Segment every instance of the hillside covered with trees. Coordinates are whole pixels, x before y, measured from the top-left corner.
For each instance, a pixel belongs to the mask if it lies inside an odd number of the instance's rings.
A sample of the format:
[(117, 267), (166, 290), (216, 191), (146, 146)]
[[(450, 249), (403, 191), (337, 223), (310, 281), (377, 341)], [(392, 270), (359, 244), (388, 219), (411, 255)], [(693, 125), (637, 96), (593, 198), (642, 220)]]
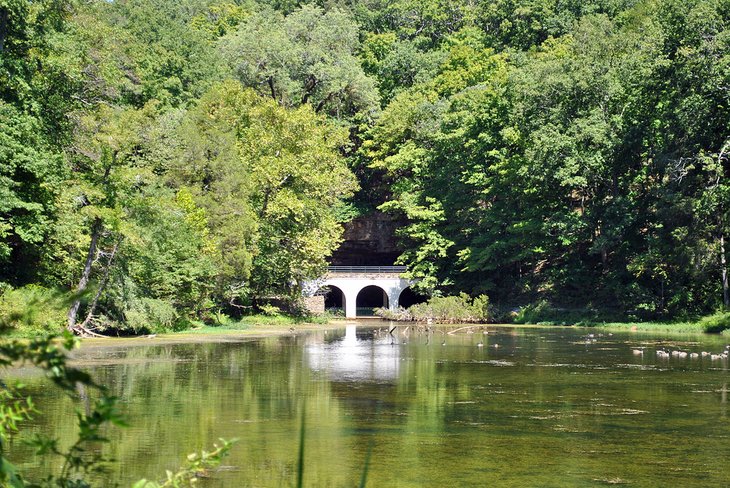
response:
[[(702, 315), (730, 305), (725, 255), (730, 221), (730, 0), (454, 0), (334, 0), (322, 2), (201, 0), (0, 0), (0, 313), (13, 318), (31, 304), (43, 304), (46, 312), (32, 321), (46, 328), (165, 330), (226, 315), (243, 315), (272, 300), (294, 304), (304, 282), (322, 273), (347, 221), (379, 208), (400, 223), (398, 238), (403, 252), (399, 259), (427, 294), (486, 294), (495, 305), (507, 308), (545, 300), (557, 306), (594, 308), (633, 318), (664, 319)], [(15, 328), (38, 327), (18, 318)]]

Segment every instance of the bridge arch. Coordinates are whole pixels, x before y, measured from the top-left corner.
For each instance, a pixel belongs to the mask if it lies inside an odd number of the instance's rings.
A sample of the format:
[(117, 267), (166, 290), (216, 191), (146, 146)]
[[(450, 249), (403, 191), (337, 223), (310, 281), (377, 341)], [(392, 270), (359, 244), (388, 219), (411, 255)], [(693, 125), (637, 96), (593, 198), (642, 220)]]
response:
[(343, 315), (346, 309), (347, 299), (345, 292), (340, 288), (334, 285), (328, 285), (320, 289), (324, 296), (324, 307), (326, 311), (341, 311)]
[(411, 282), (399, 276), (405, 271), (405, 267), (330, 267), (327, 274), (321, 280), (317, 280), (315, 288), (334, 287), (342, 291), (346, 318), (357, 318), (358, 296), (364, 289), (374, 286), (381, 290), (382, 304), (392, 310), (398, 308), (398, 301), (402, 291), (410, 286)]
[(376, 308), (388, 308), (389, 304), (389, 298), (387, 292), (381, 287), (377, 285), (369, 285), (362, 288), (358, 293), (356, 299), (356, 311), (358, 316), (374, 316), (373, 309)]
[(401, 307), (406, 308), (410, 307), (410, 306), (428, 301), (428, 297), (424, 295), (418, 293), (413, 290), (411, 286), (408, 286), (400, 292), (398, 300)]

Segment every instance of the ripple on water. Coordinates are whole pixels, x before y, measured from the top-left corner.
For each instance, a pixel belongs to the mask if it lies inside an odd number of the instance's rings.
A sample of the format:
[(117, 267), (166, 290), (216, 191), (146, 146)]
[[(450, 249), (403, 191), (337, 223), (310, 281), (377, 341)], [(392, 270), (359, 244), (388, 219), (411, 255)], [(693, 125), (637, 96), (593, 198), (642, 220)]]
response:
[(551, 429), (557, 432), (573, 433), (580, 434), (587, 434), (592, 433), (592, 431), (584, 428), (579, 428), (571, 426), (560, 425), (556, 425)]
[(652, 364), (636, 364), (627, 363), (623, 364), (617, 364), (613, 367), (618, 368), (625, 369), (646, 370), (657, 370), (656, 366)]
[(534, 367), (559, 368), (567, 368), (594, 369), (595, 367), (594, 365), (573, 363), (530, 363), (525, 366)]
[(612, 411), (603, 411), (583, 410), (579, 410), (575, 411), (575, 414), (583, 416), (611, 416), (634, 415), (642, 415), (651, 413), (645, 410), (623, 408)]
[(599, 483), (610, 485), (630, 484), (631, 482), (627, 480), (620, 478), (593, 478), (593, 481)]
[(472, 364), (487, 364), (500, 367), (508, 367), (513, 366), (516, 364), (513, 362), (502, 360), (474, 360), (467, 363)]

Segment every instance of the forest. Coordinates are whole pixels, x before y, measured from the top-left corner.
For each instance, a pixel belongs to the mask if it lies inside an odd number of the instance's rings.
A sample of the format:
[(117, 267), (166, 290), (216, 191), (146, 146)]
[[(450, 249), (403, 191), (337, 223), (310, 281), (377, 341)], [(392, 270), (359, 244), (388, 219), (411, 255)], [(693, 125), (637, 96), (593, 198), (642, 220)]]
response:
[[(501, 311), (536, 304), (585, 310), (635, 320), (668, 320), (702, 316), (730, 306), (726, 254), (730, 215), (730, 0), (327, 0), (308, 2), (268, 0), (0, 0), (0, 316), (24, 334), (68, 329), (89, 334), (110, 329), (139, 333), (173, 330), (261, 311), (275, 302), (296, 310), (303, 284), (323, 273), (348, 221), (379, 209), (398, 221), (402, 263), (425, 295), (485, 295)], [(22, 311), (43, 310), (30, 317)]]

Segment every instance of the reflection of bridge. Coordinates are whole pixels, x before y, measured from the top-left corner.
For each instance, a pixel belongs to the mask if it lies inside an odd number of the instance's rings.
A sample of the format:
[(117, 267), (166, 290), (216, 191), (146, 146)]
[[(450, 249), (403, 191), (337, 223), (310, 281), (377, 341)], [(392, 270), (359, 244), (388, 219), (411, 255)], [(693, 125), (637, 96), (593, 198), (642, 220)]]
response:
[(410, 281), (400, 277), (407, 269), (403, 266), (333, 266), (328, 268), (328, 272), (318, 284), (321, 287), (330, 287), (330, 293), (329, 300), (334, 302), (335, 306), (344, 309), (346, 318), (354, 318), (375, 307), (387, 307), (392, 310), (398, 307), (402, 293), (411, 285)]
[[(397, 381), (401, 363), (401, 347), (390, 347), (391, 340), (399, 338), (395, 336), (383, 337), (380, 341), (376, 341), (369, 330), (360, 331), (362, 335), (358, 335), (357, 326), (352, 321), (346, 325), (346, 331), (344, 337), (339, 337), (331, 342), (321, 343), (314, 342), (307, 345), (307, 360), (312, 369), (325, 373), (332, 383), (347, 384), (360, 381)], [(333, 338), (335, 332), (327, 338)]]

